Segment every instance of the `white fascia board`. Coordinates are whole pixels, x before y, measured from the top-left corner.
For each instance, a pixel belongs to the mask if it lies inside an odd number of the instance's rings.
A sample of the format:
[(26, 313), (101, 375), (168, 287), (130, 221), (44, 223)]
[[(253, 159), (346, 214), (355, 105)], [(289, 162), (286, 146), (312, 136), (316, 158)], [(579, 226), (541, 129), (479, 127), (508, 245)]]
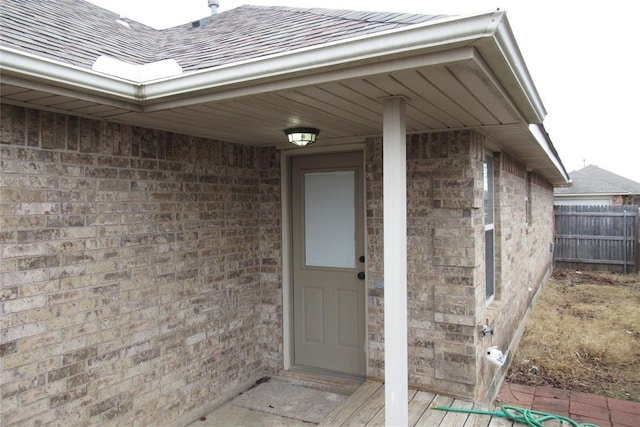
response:
[(52, 84), (58, 84), (65, 87), (70, 87), (80, 91), (96, 93), (117, 98), (128, 101), (139, 101), (139, 83), (117, 78), (72, 65), (42, 57), (7, 47), (0, 47), (0, 73), (17, 76), (23, 79)]
[(355, 66), (348, 69), (325, 70), (321, 73), (300, 73), (283, 78), (265, 79), (253, 82), (249, 85), (236, 84), (236, 85), (229, 84), (213, 91), (207, 91), (202, 94), (192, 91), (188, 97), (176, 97), (175, 99), (159, 98), (157, 102), (148, 102), (144, 108), (144, 112), (151, 112), (235, 98), (319, 84), (344, 80), (395, 71), (399, 69), (411, 69), (430, 66), (475, 60), (473, 47), (461, 47), (456, 49), (439, 51), (432, 54), (392, 60), (385, 62), (378, 62)]
[(540, 124), (529, 124), (529, 130), (534, 139), (542, 149), (553, 164), (566, 183), (570, 182), (570, 178), (563, 165), (558, 155), (552, 147), (552, 144), (546, 132)]
[(212, 69), (193, 72), (176, 77), (147, 83), (144, 87), (144, 100), (154, 100), (182, 95), (186, 93), (196, 93), (214, 88), (234, 87), (288, 78), (298, 75), (313, 73), (317, 74), (375, 62), (424, 54), (469, 45), (475, 40), (482, 37), (490, 37), (495, 29), (494, 24), (502, 19), (504, 12), (492, 12), (461, 17), (449, 18), (345, 40), (230, 64)]
[(510, 87), (505, 78), (502, 83), (506, 85), (506, 89), (513, 95), (514, 91), (520, 91), (520, 96), (513, 97), (516, 104), (520, 106), (521, 111), (530, 123), (542, 123), (547, 113), (519, 48), (508, 20), (506, 14), (501, 17), (500, 25), (496, 25), (495, 31), (491, 38), (482, 39), (476, 46), (487, 62), (490, 62), (497, 76), (516, 79), (514, 87)]
[[(540, 123), (546, 113), (515, 41), (504, 12), (493, 11), (478, 14), (448, 18), (288, 52), (151, 81), (132, 81), (4, 47), (0, 48), (0, 71), (26, 79), (58, 85), (84, 92), (95, 93), (137, 104), (145, 111), (157, 111), (173, 105), (177, 101), (193, 103), (203, 94), (216, 93), (218, 97), (225, 98), (279, 88), (275, 83), (305, 77), (304, 83), (318, 83), (327, 78), (350, 78), (385, 62), (391, 66), (408, 66), (403, 61), (425, 59), (426, 54), (445, 54), (461, 47), (476, 47), (504, 85), (505, 80), (518, 81), (516, 85), (505, 84), (506, 92), (522, 110), (522, 99), (528, 100), (530, 110), (521, 112), (530, 123)], [(495, 70), (493, 60), (501, 61), (499, 73)], [(252, 89), (238, 92), (239, 87)], [(438, 60), (446, 61), (444, 56)]]
[[(6, 74), (1, 76), (1, 82), (5, 84), (29, 89), (42, 92), (53, 95), (61, 96), (70, 98), (113, 107), (130, 111), (139, 112), (143, 111), (142, 107), (135, 101), (128, 101), (106, 96), (101, 94), (90, 93), (65, 86), (66, 87), (59, 86), (49, 83), (44, 83), (37, 81), (29, 80), (19, 77)], [(28, 106), (29, 102), (24, 105)]]

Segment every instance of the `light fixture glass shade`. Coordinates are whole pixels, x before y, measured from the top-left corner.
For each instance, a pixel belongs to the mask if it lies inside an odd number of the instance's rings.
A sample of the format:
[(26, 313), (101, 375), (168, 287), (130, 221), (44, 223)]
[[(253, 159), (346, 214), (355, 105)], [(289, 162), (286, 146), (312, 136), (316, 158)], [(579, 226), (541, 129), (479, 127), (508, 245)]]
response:
[(289, 128), (284, 131), (288, 138), (289, 142), (298, 146), (305, 146), (314, 143), (320, 131), (316, 128), (304, 127), (300, 127), (298, 128)]

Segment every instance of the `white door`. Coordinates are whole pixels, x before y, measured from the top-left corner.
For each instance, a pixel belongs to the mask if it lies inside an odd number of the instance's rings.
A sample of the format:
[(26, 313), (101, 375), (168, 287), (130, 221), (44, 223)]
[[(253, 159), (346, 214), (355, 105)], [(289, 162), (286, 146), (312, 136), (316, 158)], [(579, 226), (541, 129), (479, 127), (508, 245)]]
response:
[(356, 376), (364, 376), (366, 372), (365, 339), (365, 306), (363, 207), (363, 170), (361, 153), (336, 154), (296, 157), (292, 159), (292, 215), (294, 342), (294, 362), (296, 366)]

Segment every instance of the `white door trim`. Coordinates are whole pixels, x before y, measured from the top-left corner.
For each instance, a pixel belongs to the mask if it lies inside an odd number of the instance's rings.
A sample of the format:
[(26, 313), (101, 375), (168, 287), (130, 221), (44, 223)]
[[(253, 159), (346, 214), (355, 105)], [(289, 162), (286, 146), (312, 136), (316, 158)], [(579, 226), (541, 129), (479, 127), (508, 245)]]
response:
[[(291, 175), (290, 164), (291, 157), (305, 155), (324, 154), (359, 151), (364, 155), (365, 149), (364, 142), (327, 147), (319, 146), (280, 151), (281, 159), (281, 202), (282, 222), (281, 226), (282, 242), (282, 278), (283, 308), (283, 362), (285, 370), (290, 370), (293, 365), (293, 292), (291, 258), (292, 260), (292, 240), (290, 223), (291, 219), (290, 214), (291, 207), (290, 180)], [(367, 256), (366, 251), (366, 209), (364, 209), (365, 221), (363, 222), (365, 230), (365, 257)], [(365, 321), (365, 336), (368, 337), (368, 321)], [(368, 339), (365, 337), (365, 349), (366, 351)], [(365, 177), (363, 184), (364, 186), (366, 181), (366, 170)]]

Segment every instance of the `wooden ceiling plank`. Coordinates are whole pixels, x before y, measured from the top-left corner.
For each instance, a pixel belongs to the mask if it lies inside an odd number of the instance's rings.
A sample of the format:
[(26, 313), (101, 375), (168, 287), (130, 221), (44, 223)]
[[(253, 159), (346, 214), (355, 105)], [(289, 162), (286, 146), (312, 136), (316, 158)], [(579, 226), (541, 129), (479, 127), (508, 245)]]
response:
[[(340, 114), (334, 110), (333, 111), (324, 104), (320, 110), (319, 105), (312, 106), (307, 103), (293, 100), (289, 96), (270, 94), (262, 94), (259, 98), (284, 105), (287, 105), (287, 109), (291, 112), (291, 116), (301, 115), (310, 119), (309, 124), (318, 128), (320, 123), (328, 124), (327, 131), (329, 127), (340, 131), (334, 136), (347, 136), (350, 132), (360, 128), (359, 135), (379, 133), (382, 126), (381, 122), (378, 123), (369, 121), (364, 123), (352, 121), (350, 118)], [(302, 95), (292, 96), (298, 99), (305, 99)]]
[(429, 115), (428, 110), (432, 109), (432, 105), (414, 94), (411, 90), (389, 75), (379, 75), (366, 78), (370, 83), (393, 95), (405, 95), (409, 100), (407, 103), (407, 125), (414, 130), (439, 129), (446, 129), (448, 126)]
[(386, 92), (382, 89), (371, 84), (368, 80), (362, 79), (352, 79), (343, 83), (346, 85), (352, 90), (358, 93), (364, 94), (368, 97), (373, 100), (377, 100), (382, 106), (382, 98), (388, 97), (392, 95), (392, 93)]
[(254, 134), (252, 130), (248, 128), (242, 133), (232, 130), (227, 130), (219, 127), (212, 130), (212, 126), (202, 124), (197, 122), (182, 120), (176, 120), (177, 117), (174, 111), (169, 110), (151, 114), (131, 113), (125, 118), (121, 118), (121, 121), (137, 126), (146, 127), (178, 133), (229, 142), (243, 143), (249, 145), (270, 145), (266, 143), (262, 144), (257, 143), (258, 139), (254, 138)]
[[(187, 119), (192, 116), (212, 124), (211, 132), (215, 132), (218, 129), (226, 130), (227, 128), (231, 132), (239, 133), (248, 128), (261, 130), (262, 132), (271, 134), (280, 133), (284, 127), (280, 125), (280, 119), (273, 120), (252, 112), (243, 110), (243, 113), (238, 114), (237, 108), (232, 108), (225, 103), (225, 105), (188, 107), (187, 111), (188, 113), (184, 118)], [(177, 109), (177, 114), (185, 113), (184, 109)]]
[(27, 90), (21, 87), (10, 85), (4, 84), (0, 84), (0, 97), (9, 97), (9, 96), (25, 92)]
[(351, 85), (351, 81), (337, 83), (335, 82), (324, 84), (321, 87), (322, 89), (337, 96), (339, 96), (352, 102), (374, 113), (376, 117), (382, 118), (383, 112), (382, 104), (379, 99), (374, 98), (368, 93), (363, 93), (357, 90)]
[[(69, 97), (57, 95), (52, 95), (54, 96), (49, 96), (44, 98), (36, 99), (32, 100), (31, 102), (38, 105), (51, 107), (55, 107), (60, 108), (60, 104), (65, 104), (69, 102), (74, 101), (74, 99)], [(97, 105), (94, 103), (88, 103), (92, 106)]]
[(412, 88), (415, 95), (428, 102), (432, 107), (430, 113), (435, 118), (452, 128), (457, 128), (479, 126), (480, 122), (460, 107), (442, 92), (427, 80), (416, 70), (405, 70), (407, 71), (396, 72), (392, 74), (400, 81), (414, 79), (419, 81)]
[(495, 117), (459, 82), (449, 70), (442, 67), (435, 67), (428, 70), (425, 77), (430, 82), (444, 92), (459, 106), (467, 112), (483, 125), (490, 125), (499, 124)]
[(320, 100), (299, 91), (290, 91), (280, 95), (284, 98), (302, 105), (308, 106), (316, 110), (348, 120), (353, 123), (359, 123), (373, 128), (380, 123), (376, 121), (364, 118), (354, 112), (342, 109), (336, 106)]
[(480, 100), (498, 121), (498, 122), (504, 124), (519, 122), (519, 115), (505, 100), (505, 95), (499, 88), (495, 86), (494, 82), (484, 74), (484, 72), (472, 63), (463, 66), (455, 65), (448, 67), (456, 77), (476, 99)]
[(13, 94), (9, 96), (6, 96), (6, 99), (9, 99), (20, 102), (33, 102), (39, 100), (43, 100), (52, 97), (52, 95), (47, 93), (42, 92), (33, 90), (34, 91), (27, 91)]
[(456, 119), (460, 124), (460, 126), (473, 127), (481, 125), (480, 121), (459, 105), (444, 92), (440, 88), (435, 86), (428, 77), (429, 70), (425, 70), (415, 71), (422, 78), (423, 82), (419, 87), (415, 88), (417, 94), (423, 98), (428, 100), (439, 108), (444, 113)]
[[(334, 105), (338, 109), (342, 111), (349, 111), (373, 123), (382, 121), (381, 112), (373, 111), (367, 108), (366, 106), (344, 96), (340, 96), (340, 92), (336, 93), (332, 93), (324, 88), (310, 87), (299, 91), (301, 93), (310, 97), (321, 101), (329, 105)], [(342, 94), (348, 91), (352, 92), (343, 87)], [(354, 93), (349, 93), (349, 96), (354, 96)]]
[(111, 114), (115, 111), (128, 112), (127, 110), (115, 108), (109, 105), (94, 104), (94, 105), (84, 108), (75, 111), (79, 114), (83, 114), (95, 116), (99, 116), (99, 117), (103, 114), (108, 113), (106, 114)]
[[(358, 127), (356, 125), (362, 125), (367, 127), (368, 131), (358, 134), (363, 135), (379, 134), (382, 130), (382, 120), (366, 120), (361, 117), (356, 115), (351, 112), (343, 110), (338, 110), (332, 105), (316, 101), (312, 105), (308, 101), (308, 97), (303, 94), (296, 92), (280, 95), (291, 101), (296, 102), (303, 108), (305, 107), (312, 108), (316, 115), (323, 112), (333, 118), (332, 120), (337, 120), (345, 122), (344, 129), (348, 132), (350, 128)], [(407, 127), (415, 129), (421, 126), (419, 123), (407, 119)]]
[(56, 105), (56, 107), (61, 109), (70, 111), (72, 112), (78, 110), (94, 105), (94, 103), (88, 101), (82, 100), (72, 100), (66, 103)]

